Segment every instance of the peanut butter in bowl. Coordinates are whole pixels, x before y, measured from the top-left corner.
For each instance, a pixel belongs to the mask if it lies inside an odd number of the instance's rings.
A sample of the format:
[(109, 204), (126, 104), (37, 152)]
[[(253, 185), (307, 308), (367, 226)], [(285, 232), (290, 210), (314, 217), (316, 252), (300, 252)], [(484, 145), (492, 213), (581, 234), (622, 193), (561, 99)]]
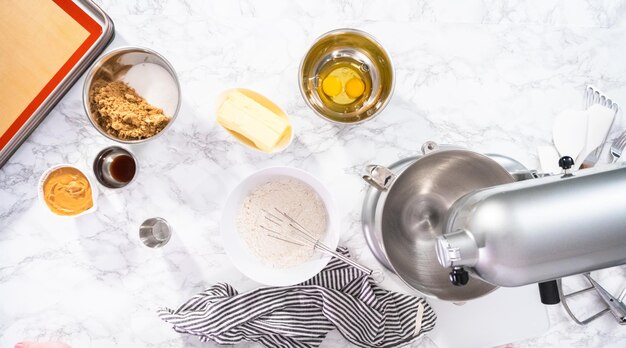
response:
[(45, 204), (50, 211), (56, 215), (65, 216), (77, 216), (91, 211), (95, 209), (94, 198), (94, 190), (92, 184), (85, 174), (75, 167), (67, 165), (61, 165), (51, 168), (45, 172), (40, 182), (39, 189), (39, 197)]

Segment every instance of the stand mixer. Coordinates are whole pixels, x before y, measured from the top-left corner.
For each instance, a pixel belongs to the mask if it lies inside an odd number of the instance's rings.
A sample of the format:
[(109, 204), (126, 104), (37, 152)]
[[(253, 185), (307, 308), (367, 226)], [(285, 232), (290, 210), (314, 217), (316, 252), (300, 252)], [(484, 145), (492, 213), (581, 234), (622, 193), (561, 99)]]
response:
[[(438, 238), (436, 249), (438, 261), (444, 267), (450, 268), (450, 282), (458, 286), (464, 286), (470, 282), (469, 273), (478, 279), (497, 286), (515, 287), (539, 282), (542, 302), (546, 304), (554, 304), (574, 294), (564, 295), (556, 280), (570, 275), (585, 274), (592, 286), (586, 290), (595, 289), (607, 305), (607, 309), (595, 316), (611, 311), (621, 325), (626, 323), (626, 307), (620, 299), (612, 296), (589, 277), (588, 272), (600, 269), (626, 264), (626, 163), (569, 173), (573, 160), (567, 156), (559, 160), (565, 174), (511, 183), (474, 191), (456, 200), (450, 209), (443, 228), (443, 236)], [(580, 325), (585, 323), (575, 319)]]

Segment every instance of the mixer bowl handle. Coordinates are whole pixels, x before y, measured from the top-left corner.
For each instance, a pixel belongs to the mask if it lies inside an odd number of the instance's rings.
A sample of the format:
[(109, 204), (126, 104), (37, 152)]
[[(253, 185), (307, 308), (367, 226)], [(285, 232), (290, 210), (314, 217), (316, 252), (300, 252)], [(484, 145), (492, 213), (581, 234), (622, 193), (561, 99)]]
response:
[(366, 174), (362, 176), (365, 181), (373, 187), (382, 192), (387, 191), (391, 186), (396, 177), (396, 176), (391, 170), (386, 167), (379, 165), (368, 165), (366, 168)]

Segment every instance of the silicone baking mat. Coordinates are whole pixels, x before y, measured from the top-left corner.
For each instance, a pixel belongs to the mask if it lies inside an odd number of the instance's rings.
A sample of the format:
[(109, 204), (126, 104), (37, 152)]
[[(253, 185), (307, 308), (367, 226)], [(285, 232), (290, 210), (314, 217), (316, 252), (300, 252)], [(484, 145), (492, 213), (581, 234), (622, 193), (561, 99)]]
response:
[(0, 165), (9, 158), (7, 152), (14, 151), (52, 106), (50, 102), (56, 102), (78, 77), (76, 73), (78, 67), (82, 68), (81, 73), (89, 62), (85, 62), (87, 54), (96, 49), (100, 52), (112, 35), (111, 22), (88, 10), (94, 5), (88, 1), (56, 0), (3, 0), (0, 9), (0, 80), (2, 84), (0, 91), (0, 153), (4, 153), (4, 158), (0, 158)]

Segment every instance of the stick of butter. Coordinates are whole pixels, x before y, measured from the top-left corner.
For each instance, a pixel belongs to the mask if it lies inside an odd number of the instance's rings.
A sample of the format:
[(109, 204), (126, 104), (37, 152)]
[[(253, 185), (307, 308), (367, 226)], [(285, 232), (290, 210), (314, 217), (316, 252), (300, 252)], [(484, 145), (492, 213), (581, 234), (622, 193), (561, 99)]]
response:
[[(256, 93), (243, 93), (239, 90), (232, 90), (226, 94), (224, 99), (217, 111), (217, 122), (223, 127), (244, 137), (260, 150), (269, 153), (273, 152), (282, 138), (284, 137), (291, 127), (287, 119), (262, 104), (266, 100), (255, 100), (250, 96)], [(261, 95), (258, 99), (265, 99)]]

